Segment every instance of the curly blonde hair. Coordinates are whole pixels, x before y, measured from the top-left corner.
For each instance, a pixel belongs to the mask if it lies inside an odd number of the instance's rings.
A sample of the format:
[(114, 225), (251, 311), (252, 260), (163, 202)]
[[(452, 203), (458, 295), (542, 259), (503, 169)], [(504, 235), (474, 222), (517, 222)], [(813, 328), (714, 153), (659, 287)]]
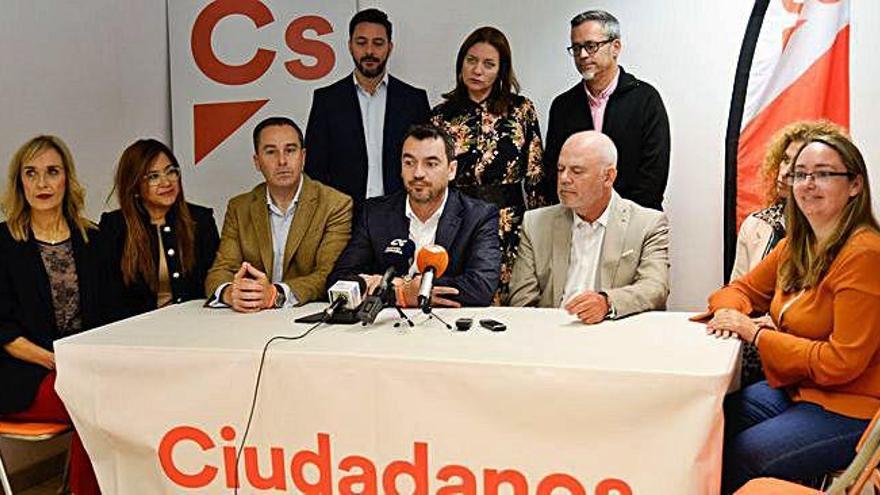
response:
[(2, 206), (10, 233), (16, 241), (23, 242), (28, 240), (30, 229), (30, 206), (26, 199), (21, 176), (21, 168), (47, 150), (53, 149), (61, 156), (67, 182), (62, 207), (65, 218), (78, 229), (84, 241), (88, 242), (87, 229), (95, 225), (83, 215), (85, 208), (85, 190), (78, 181), (72, 156), (67, 146), (60, 138), (50, 135), (40, 135), (29, 140), (16, 151), (9, 163), (6, 189), (3, 199)]
[(776, 184), (780, 168), (786, 157), (784, 152), (792, 142), (804, 142), (807, 135), (813, 133), (836, 134), (848, 135), (846, 130), (840, 126), (827, 120), (819, 120), (817, 121), (798, 121), (785, 126), (776, 133), (771, 140), (761, 167), (761, 176), (766, 188), (766, 206), (771, 206), (780, 200), (779, 192)]

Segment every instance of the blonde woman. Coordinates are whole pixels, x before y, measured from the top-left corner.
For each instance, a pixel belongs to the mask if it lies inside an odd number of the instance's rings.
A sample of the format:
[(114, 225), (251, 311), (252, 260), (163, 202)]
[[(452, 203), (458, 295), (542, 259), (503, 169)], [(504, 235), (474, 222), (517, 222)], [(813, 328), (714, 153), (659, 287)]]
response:
[[(84, 215), (84, 190), (77, 180), (74, 164), (67, 146), (58, 137), (38, 135), (21, 146), (10, 161), (7, 187), (3, 203), (7, 221), (0, 225), (0, 415), (4, 420), (70, 422), (67, 412), (54, 390), (55, 366), (53, 341), (101, 325), (108, 319), (105, 313), (108, 307), (103, 298), (108, 277), (96, 245), (97, 229)], [(71, 490), (78, 495), (99, 493), (92, 466), (78, 436), (73, 434), (69, 469)]]

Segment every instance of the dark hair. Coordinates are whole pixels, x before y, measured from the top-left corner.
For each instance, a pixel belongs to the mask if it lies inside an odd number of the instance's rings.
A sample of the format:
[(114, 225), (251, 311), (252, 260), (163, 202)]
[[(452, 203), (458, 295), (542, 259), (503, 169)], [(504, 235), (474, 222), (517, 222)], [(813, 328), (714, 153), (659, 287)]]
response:
[[(141, 139), (127, 147), (122, 154), (117, 166), (112, 194), (114, 190), (126, 225), (127, 234), (125, 238), (120, 266), (124, 283), (129, 286), (140, 276), (154, 292), (158, 290), (158, 267), (154, 258), (156, 246), (148, 232), (152, 227), (145, 215), (145, 210), (140, 197), (140, 189), (149, 168), (155, 159), (162, 154), (166, 155), (173, 166), (179, 167), (178, 161), (171, 150), (164, 144), (154, 139)], [(177, 235), (177, 249), (184, 273), (190, 272), (195, 262), (195, 225), (184, 197), (182, 179), (179, 184), (179, 193), (169, 212), (173, 213)]]
[(254, 151), (258, 153), (259, 151), (259, 140), (262, 130), (270, 126), (288, 126), (293, 128), (297, 133), (299, 137), (301, 146), (304, 147), (304, 143), (303, 134), (299, 126), (290, 118), (278, 116), (271, 117), (268, 117), (257, 124), (253, 131), (253, 141)]
[(430, 124), (415, 124), (408, 129), (403, 139), (404, 143), (410, 137), (418, 141), (422, 141), (430, 139), (440, 139), (443, 143), (447, 160), (451, 161), (455, 159), (455, 150), (453, 141), (451, 137), (443, 128)]
[(461, 76), (464, 60), (469, 49), (476, 44), (482, 42), (487, 43), (494, 47), (499, 53), (499, 69), (496, 80), (488, 97), (487, 103), (490, 112), (497, 115), (506, 115), (513, 103), (512, 95), (519, 92), (520, 88), (512, 67), (512, 57), (509, 42), (503, 33), (496, 28), (487, 26), (479, 28), (470, 34), (463, 42), (458, 52), (455, 69), (456, 85), (453, 90), (443, 95), (445, 99), (458, 102), (467, 101), (469, 97), (467, 88)]
[(358, 12), (351, 18), (349, 25), (349, 37), (351, 38), (357, 25), (361, 23), (372, 23), (382, 25), (386, 31), (389, 42), (392, 38), (392, 25), (386, 13), (380, 10), (373, 8), (369, 8)]
[(619, 22), (617, 18), (608, 12), (603, 10), (590, 10), (577, 15), (571, 19), (570, 24), (572, 29), (586, 22), (591, 21), (598, 22), (601, 26), (604, 33), (609, 39), (620, 39), (621, 35)]

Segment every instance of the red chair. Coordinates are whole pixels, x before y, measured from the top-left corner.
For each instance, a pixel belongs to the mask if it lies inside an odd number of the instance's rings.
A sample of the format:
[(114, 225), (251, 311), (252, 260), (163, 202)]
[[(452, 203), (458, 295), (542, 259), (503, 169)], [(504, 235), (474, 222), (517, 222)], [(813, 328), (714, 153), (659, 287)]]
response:
[[(39, 442), (49, 440), (57, 437), (71, 430), (72, 426), (68, 424), (46, 423), (25, 423), (0, 421), (0, 438), (5, 438), (13, 440), (32, 442)], [(2, 452), (0, 452), (0, 484), (7, 495), (12, 495), (12, 490), (11, 486), (2, 457)], [(65, 491), (66, 483), (67, 467), (65, 464), (64, 479), (59, 494)]]

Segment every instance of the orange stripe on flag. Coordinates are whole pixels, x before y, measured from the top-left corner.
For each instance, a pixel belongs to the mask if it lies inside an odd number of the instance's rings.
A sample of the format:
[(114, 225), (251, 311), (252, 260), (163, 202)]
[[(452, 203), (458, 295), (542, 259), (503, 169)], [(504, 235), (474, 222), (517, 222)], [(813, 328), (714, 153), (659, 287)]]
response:
[(737, 206), (736, 210), (737, 232), (746, 215), (763, 207), (768, 184), (763, 183), (760, 170), (766, 149), (774, 134), (785, 125), (800, 120), (827, 119), (848, 129), (849, 125), (849, 26), (845, 26), (837, 35), (831, 48), (752, 120), (741, 133), (737, 155)]

